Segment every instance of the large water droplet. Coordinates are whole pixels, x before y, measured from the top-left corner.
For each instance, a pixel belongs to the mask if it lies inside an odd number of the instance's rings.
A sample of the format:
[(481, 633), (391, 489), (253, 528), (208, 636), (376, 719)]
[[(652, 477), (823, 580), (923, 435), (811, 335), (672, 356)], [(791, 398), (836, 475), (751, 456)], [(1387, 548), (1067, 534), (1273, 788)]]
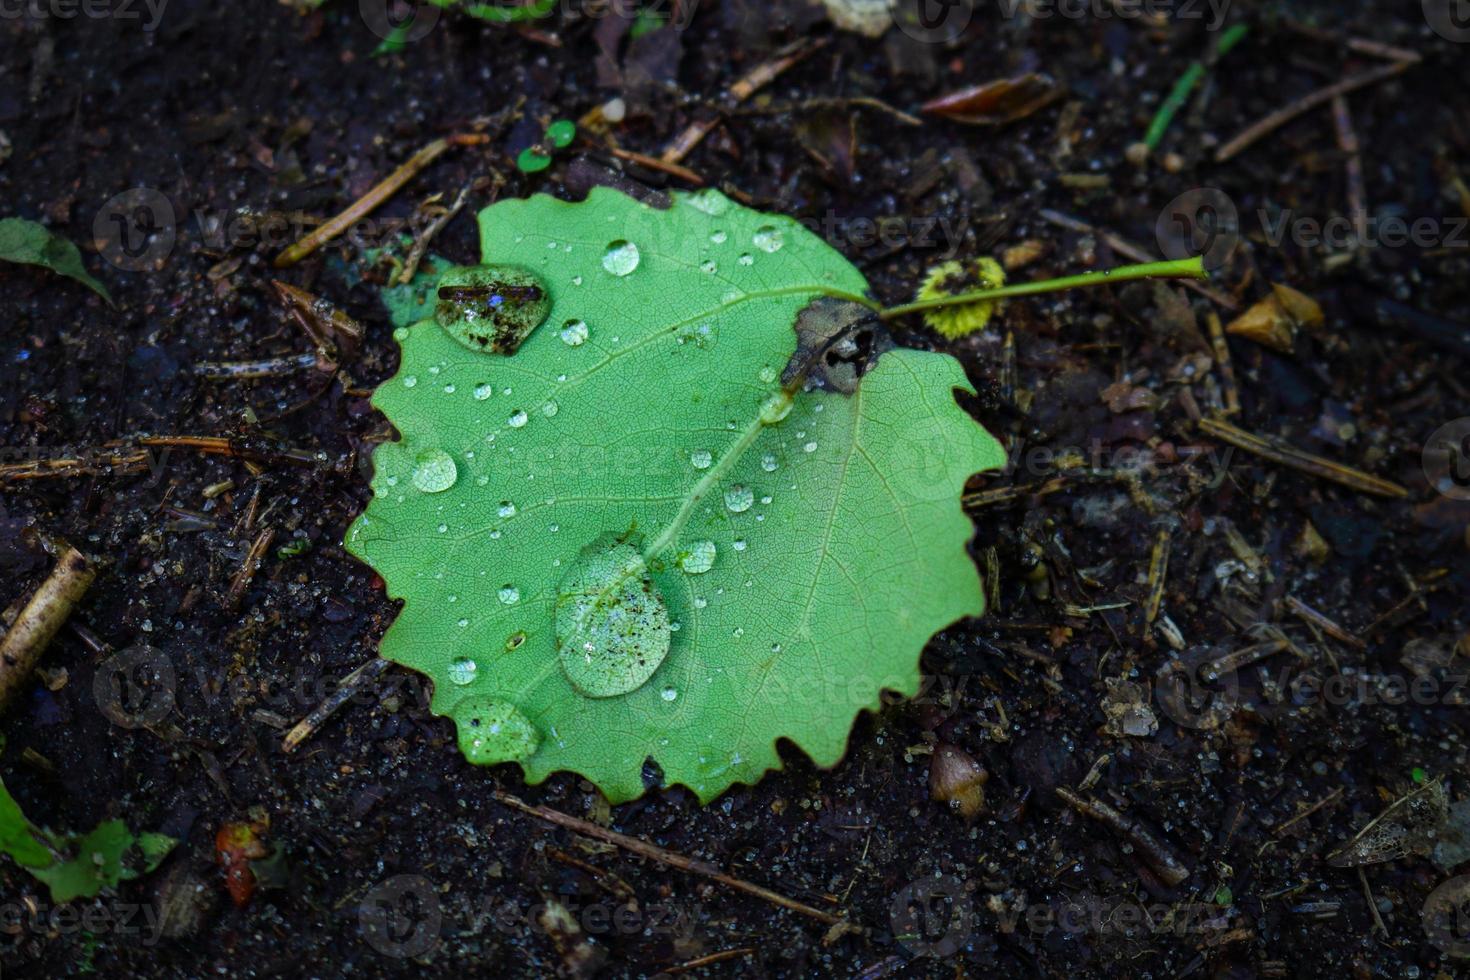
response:
[(451, 662), (448, 669), (448, 676), (452, 683), (459, 685), (467, 685), (473, 682), (477, 673), (477, 664), (473, 659), (466, 657), (459, 657)]
[(728, 238), (727, 232), (723, 230), (715, 230), (710, 236), (710, 241), (715, 244), (723, 244)]
[(762, 455), (761, 464), (762, 469), (767, 472), (772, 472), (776, 471), (779, 465), (776, 455), (773, 453), (766, 453)]
[(760, 421), (766, 425), (774, 425), (785, 419), (790, 414), (793, 404), (793, 398), (784, 392), (777, 392), (769, 397), (763, 404), (760, 410)]
[(414, 468), (412, 472), (412, 481), (419, 490), (425, 493), (435, 493), (444, 491), (453, 486), (457, 478), (457, 467), (452, 457), (441, 449), (425, 449), (416, 456)]
[(748, 486), (738, 485), (727, 490), (724, 495), (725, 504), (731, 512), (740, 513), (749, 509), (754, 502), (754, 493)]
[(701, 470), (706, 469), (712, 464), (713, 458), (711, 453), (707, 450), (696, 450), (690, 454), (690, 461), (693, 468)]
[(716, 546), (713, 541), (701, 540), (691, 544), (688, 551), (680, 556), (679, 562), (680, 566), (687, 574), (702, 574), (709, 571), (713, 567), (716, 556)]
[(739, 265), (747, 267), (753, 265), (754, 259), (749, 253), (741, 253), (737, 260)]
[(730, 202), (728, 198), (716, 191), (706, 190), (689, 196), (685, 198), (692, 207), (708, 215), (717, 216), (724, 214), (728, 210)]
[(512, 605), (518, 603), (521, 597), (519, 589), (515, 586), (510, 584), (506, 584), (499, 589), (498, 596), (500, 602), (507, 605)]
[(636, 690), (650, 678), (668, 654), (672, 634), (667, 609), (639, 551), (628, 543), (601, 540), (588, 547), (570, 567), (561, 581), (556, 602), (555, 624), (559, 660), (568, 679), (576, 689), (588, 697), (612, 697)]
[(582, 345), (588, 339), (590, 331), (586, 323), (579, 319), (567, 320), (559, 334), (564, 343), (574, 347)]
[(501, 501), (497, 509), (498, 516), (502, 518), (509, 518), (515, 516), (517, 512), (516, 506), (512, 501)]
[(620, 239), (609, 243), (603, 256), (602, 263), (604, 268), (613, 275), (621, 277), (629, 275), (638, 267), (641, 257), (637, 246), (629, 241)]
[(487, 383), (482, 383), (473, 388), (473, 396), (475, 400), (482, 401), (490, 398), (493, 394), (493, 386)]
[(678, 697), (678, 690), (671, 686), (669, 687), (665, 687), (661, 692), (662, 699), (668, 702), (674, 702)]
[(533, 723), (512, 704), (498, 699), (470, 697), (461, 701), (451, 710), (457, 726), (459, 747), (467, 759), (473, 763), (485, 765), (525, 759), (536, 751), (541, 737)]
[(757, 230), (752, 239), (753, 244), (758, 248), (768, 253), (774, 253), (784, 246), (784, 233), (778, 228), (771, 225), (765, 225)]
[(435, 320), (456, 341), (471, 350), (509, 355), (514, 353), (530, 333), (546, 318), (551, 306), (550, 295), (540, 280), (528, 270), (512, 266), (487, 265), (449, 269), (439, 280)]
[(526, 425), (528, 420), (528, 414), (523, 410), (517, 410), (507, 419), (507, 425), (513, 428), (520, 428)]

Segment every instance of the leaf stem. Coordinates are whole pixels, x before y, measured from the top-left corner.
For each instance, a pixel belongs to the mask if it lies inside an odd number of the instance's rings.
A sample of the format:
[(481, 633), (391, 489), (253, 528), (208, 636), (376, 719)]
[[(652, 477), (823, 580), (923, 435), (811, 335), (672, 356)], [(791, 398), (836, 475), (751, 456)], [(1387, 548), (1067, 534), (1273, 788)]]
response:
[(891, 307), (879, 311), (879, 317), (884, 320), (890, 320), (907, 314), (926, 310), (990, 300), (1055, 292), (1073, 289), (1153, 278), (1177, 278), (1208, 279), (1201, 256), (1188, 259), (1154, 262), (1047, 280), (1009, 285)]

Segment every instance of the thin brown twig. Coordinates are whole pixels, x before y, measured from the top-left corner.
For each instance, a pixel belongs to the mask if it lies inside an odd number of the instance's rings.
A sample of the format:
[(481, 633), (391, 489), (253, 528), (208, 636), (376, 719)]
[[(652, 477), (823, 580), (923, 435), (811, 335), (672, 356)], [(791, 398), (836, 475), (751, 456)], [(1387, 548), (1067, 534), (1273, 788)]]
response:
[(1157, 532), (1151, 553), (1148, 574), (1149, 594), (1145, 609), (1145, 623), (1149, 625), (1154, 623), (1159, 614), (1166, 585), (1172, 537), (1168, 527), (1160, 527)]
[(1127, 840), (1153, 872), (1170, 887), (1176, 886), (1185, 880), (1191, 872), (1177, 858), (1170, 847), (1136, 820), (1122, 813), (1110, 805), (1092, 798), (1082, 796), (1065, 787), (1058, 787), (1054, 790), (1060, 798), (1079, 813), (1102, 823)]
[(1301, 812), (1279, 825), (1273, 832), (1273, 836), (1278, 837), (1295, 824), (1309, 817), (1342, 796), (1344, 791), (1343, 787), (1338, 787), (1325, 797)]
[(474, 185), (473, 179), (462, 187), (449, 207), (434, 219), (414, 241), (398, 275), (398, 283), (403, 286), (411, 282), (431, 242), (458, 213), (463, 207)]
[(703, 187), (707, 182), (700, 174), (683, 165), (622, 148), (609, 146), (605, 150), (620, 159), (674, 176), (695, 186)]
[(1228, 345), (1220, 317), (1214, 311), (1210, 311), (1206, 318), (1216, 362), (1221, 374), (1225, 401), (1224, 412), (1227, 417), (1239, 414), (1241, 410), (1238, 386)]
[(1376, 84), (1403, 73), (1421, 61), (1416, 55), (1414, 60), (1395, 60), (1381, 67), (1350, 76), (1295, 100), (1249, 126), (1221, 147), (1216, 154), (1216, 162), (1225, 162), (1289, 122), (1336, 97)]
[(62, 550), (53, 569), (21, 611), (0, 642), (0, 711), (28, 680), (41, 655), (90, 587), (96, 575), (96, 568), (88, 558), (68, 544)]
[(1316, 626), (1324, 632), (1341, 642), (1357, 649), (1366, 649), (1366, 642), (1349, 632), (1327, 616), (1308, 606), (1294, 596), (1288, 596), (1285, 600), (1286, 607), (1301, 619)]
[(365, 217), (390, 198), (405, 184), (453, 146), (483, 144), (489, 139), (482, 134), (463, 134), (436, 139), (421, 149), (383, 180), (343, 211), (318, 227), (277, 256), (274, 262), (275, 268), (285, 268), (300, 261)]
[(289, 754), (319, 729), (321, 725), (337, 711), (363, 687), (375, 680), (392, 664), (388, 661), (378, 656), (355, 669), (342, 680), (335, 691), (326, 698), (287, 733), (282, 742), (282, 751)]
[[(1354, 126), (1349, 105), (1345, 95), (1336, 95), (1332, 101), (1333, 116), (1338, 145), (1345, 158), (1346, 192), (1349, 213), (1355, 226), (1360, 226), (1366, 219), (1366, 194), (1360, 142)], [(1359, 231), (1360, 243), (1365, 236), (1361, 227)]]
[(237, 609), (274, 538), (276, 531), (274, 527), (265, 527), (252, 543), (233, 579), (226, 596), (225, 607), (230, 611)]
[[(495, 799), (508, 807), (550, 823), (605, 842), (679, 870), (704, 876), (736, 890), (832, 926), (849, 922), (846, 918), (826, 912), (758, 885), (730, 876), (708, 863), (689, 858), (635, 837), (614, 831), (545, 806), (528, 804), (517, 797), (496, 789), (492, 794)], [(864, 928), (853, 926), (853, 931), (866, 932)]]
[(1400, 485), (1326, 459), (1305, 452), (1274, 436), (1262, 436), (1246, 431), (1223, 420), (1206, 418), (1197, 423), (1203, 432), (1238, 448), (1305, 473), (1335, 482), (1360, 492), (1391, 498), (1404, 498), (1409, 496), (1409, 491)]
[(661, 972), (667, 974), (677, 974), (698, 969), (721, 962), (753, 955), (757, 951), (755, 947), (739, 947), (711, 953), (683, 963), (663, 968)]
[[(757, 66), (730, 86), (726, 93), (731, 104), (739, 104), (784, 72), (828, 43), (826, 38), (813, 42), (804, 39), (784, 48), (771, 59)], [(693, 122), (668, 145), (661, 155), (662, 162), (678, 164), (719, 124), (721, 116), (716, 115), (707, 120)]]

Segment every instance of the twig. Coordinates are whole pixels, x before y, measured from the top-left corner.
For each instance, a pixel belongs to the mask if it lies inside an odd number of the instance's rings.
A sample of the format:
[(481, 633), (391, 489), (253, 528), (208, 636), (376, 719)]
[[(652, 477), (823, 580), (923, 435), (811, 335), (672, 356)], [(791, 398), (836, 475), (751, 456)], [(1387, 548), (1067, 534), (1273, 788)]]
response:
[[(726, 94), (733, 104), (739, 104), (787, 70), (827, 44), (827, 40), (823, 39), (815, 42), (799, 41), (782, 49), (774, 58), (757, 66), (730, 86)], [(662, 162), (678, 164), (719, 124), (721, 118), (717, 115), (708, 120), (691, 123), (684, 131), (669, 144), (661, 155)]]
[(354, 354), (365, 333), (362, 326), (328, 300), (279, 280), (272, 280), (272, 285), (288, 313), (323, 355), (335, 362), (342, 357)]
[(1402, 486), (1298, 449), (1275, 436), (1262, 436), (1248, 432), (1222, 420), (1205, 418), (1198, 423), (1203, 432), (1238, 448), (1294, 469), (1341, 484), (1357, 491), (1392, 498), (1406, 498), (1410, 492)]
[(1217, 365), (1220, 369), (1223, 382), (1225, 404), (1224, 411), (1227, 416), (1238, 415), (1241, 410), (1238, 387), (1228, 344), (1222, 325), (1221, 319), (1213, 310), (1205, 317)]
[(390, 198), (405, 184), (453, 146), (482, 144), (489, 138), (481, 134), (465, 134), (436, 139), (414, 154), (411, 158), (338, 215), (321, 225), (277, 256), (273, 266), (285, 269), (311, 254), (324, 244), (342, 233)]
[(1420, 62), (1417, 55), (1414, 60), (1397, 60), (1378, 68), (1350, 76), (1298, 99), (1254, 123), (1228, 142), (1217, 151), (1216, 162), (1225, 162), (1292, 120), (1337, 97), (1397, 76)]
[(605, 147), (607, 152), (620, 159), (671, 175), (695, 186), (701, 187), (708, 183), (700, 174), (685, 166), (645, 154), (616, 147)]
[(280, 377), (311, 369), (319, 365), (319, 358), (314, 352), (248, 361), (220, 362), (199, 362), (194, 367), (194, 373), (205, 380), (248, 380), (271, 377)]
[(677, 974), (694, 970), (728, 960), (747, 957), (757, 953), (756, 947), (741, 947), (719, 951), (677, 965), (666, 967), (661, 972), (667, 974)]
[(316, 456), (309, 451), (290, 448), (270, 449), (253, 447), (225, 437), (179, 435), (175, 436), (145, 436), (138, 439), (140, 445), (188, 449), (208, 455), (219, 455), (259, 461), (282, 461), (309, 466), (317, 464)]
[[(1345, 156), (1346, 190), (1349, 211), (1355, 226), (1360, 226), (1366, 219), (1366, 193), (1359, 139), (1355, 130), (1347, 99), (1341, 94), (1332, 99), (1334, 124), (1339, 148)], [(1360, 241), (1364, 237), (1360, 228)]]
[[(496, 800), (509, 807), (547, 822), (617, 846), (675, 869), (704, 876), (736, 890), (829, 925), (848, 923), (846, 918), (826, 912), (763, 887), (726, 874), (710, 864), (680, 855), (635, 837), (616, 832), (545, 806), (531, 805), (512, 795), (496, 789), (492, 794)], [(853, 927), (853, 931), (866, 932), (862, 927)]]
[(68, 545), (63, 548), (54, 567), (0, 641), (0, 711), (28, 680), (40, 656), (91, 585), (96, 575), (96, 568), (82, 553)]
[(1291, 827), (1312, 815), (1342, 796), (1344, 791), (1343, 787), (1337, 787), (1330, 794), (1278, 826), (1273, 833), (1273, 836), (1278, 837)]
[(129, 475), (146, 471), (150, 468), (150, 455), (146, 450), (110, 451), (99, 451), (87, 456), (32, 460), (14, 463), (0, 464), (0, 483), (35, 479), (106, 475)]
[(458, 213), (462, 209), (475, 182), (471, 181), (462, 187), (448, 209), (434, 219), (415, 240), (405, 260), (398, 277), (398, 283), (403, 286), (411, 282), (431, 242)]
[(1275, 639), (1243, 648), (1224, 655), (1204, 665), (1200, 671), (1200, 675), (1204, 680), (1212, 682), (1236, 672), (1245, 667), (1290, 648), (1291, 642), (1285, 639)]
[(1339, 641), (1360, 650), (1366, 649), (1366, 642), (1349, 632), (1325, 615), (1311, 608), (1294, 596), (1288, 596), (1285, 600), (1285, 604), (1290, 611), (1305, 621), (1312, 624)]
[(1359, 865), (1357, 870), (1363, 889), (1366, 901), (1375, 923), (1375, 928), (1386, 937), (1390, 934), (1382, 918), (1365, 874), (1363, 867)]
[(227, 610), (234, 611), (238, 606), (250, 584), (274, 538), (276, 531), (274, 527), (265, 527), (253, 542), (232, 581), (227, 593), (225, 605)]
[(1160, 527), (1157, 533), (1151, 553), (1148, 574), (1149, 594), (1145, 609), (1145, 623), (1151, 625), (1157, 618), (1159, 613), (1166, 584), (1171, 542), (1171, 533), (1167, 527)]
[(1058, 786), (1055, 791), (1060, 798), (1078, 812), (1100, 822), (1128, 841), (1159, 878), (1170, 887), (1176, 886), (1185, 880), (1191, 873), (1174, 854), (1172, 849), (1137, 821), (1103, 802), (1083, 797), (1067, 788)]
[(320, 726), (358, 692), (361, 688), (375, 680), (390, 666), (390, 662), (379, 657), (366, 662), (344, 677), (334, 692), (325, 699), (287, 733), (282, 742), (282, 752), (291, 753), (303, 742), (314, 734)]

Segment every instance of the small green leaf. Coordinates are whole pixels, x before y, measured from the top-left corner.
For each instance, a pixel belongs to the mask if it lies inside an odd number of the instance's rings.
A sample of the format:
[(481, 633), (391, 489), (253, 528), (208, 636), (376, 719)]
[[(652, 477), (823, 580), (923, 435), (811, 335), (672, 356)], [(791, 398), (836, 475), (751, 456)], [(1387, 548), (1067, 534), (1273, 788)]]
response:
[(570, 145), (575, 138), (576, 132), (576, 124), (570, 120), (562, 119), (551, 122), (546, 131), (546, 137), (558, 148), (564, 148)]
[(103, 887), (115, 887), (120, 881), (132, 879), (155, 869), (177, 842), (173, 838), (157, 833), (133, 834), (122, 820), (105, 820), (87, 834), (80, 836), (47, 832), (30, 823), (4, 785), (0, 782), (0, 849), (50, 888), (52, 900), (58, 903), (97, 895)]
[(856, 713), (881, 707), (883, 692), (916, 693), (920, 652), (935, 632), (984, 608), (980, 579), (965, 547), (974, 530), (958, 499), (970, 475), (1004, 464), (1001, 447), (959, 407), (954, 393), (973, 389), (952, 357), (885, 345), (859, 271), (797, 221), (743, 208), (718, 193), (676, 194), (663, 211), (600, 187), (575, 205), (543, 195), (498, 203), (480, 214), (483, 270), (519, 269), (544, 286), (551, 308), (512, 356), (484, 352), (435, 320), (422, 284), (388, 291), (398, 329), (402, 363), (373, 399), (403, 436), (374, 452), (373, 502), (348, 532), (347, 548), (376, 568), (403, 609), (381, 643), (382, 656), (429, 674), (435, 682), (432, 710), (455, 719), (462, 751), (475, 763), (517, 762), (534, 783), (561, 769), (583, 774), (615, 802), (641, 795), (646, 759), (706, 800), (779, 766), (777, 740), (789, 739), (824, 767), (842, 758)]
[(79, 251), (73, 243), (35, 222), (18, 218), (0, 219), (0, 260), (24, 264), (38, 265), (82, 283), (99, 295), (111, 305), (115, 305), (106, 287), (86, 271)]
[(533, 173), (543, 171), (551, 165), (551, 157), (538, 151), (536, 147), (527, 147), (518, 155), (516, 164), (518, 169), (525, 173)]

